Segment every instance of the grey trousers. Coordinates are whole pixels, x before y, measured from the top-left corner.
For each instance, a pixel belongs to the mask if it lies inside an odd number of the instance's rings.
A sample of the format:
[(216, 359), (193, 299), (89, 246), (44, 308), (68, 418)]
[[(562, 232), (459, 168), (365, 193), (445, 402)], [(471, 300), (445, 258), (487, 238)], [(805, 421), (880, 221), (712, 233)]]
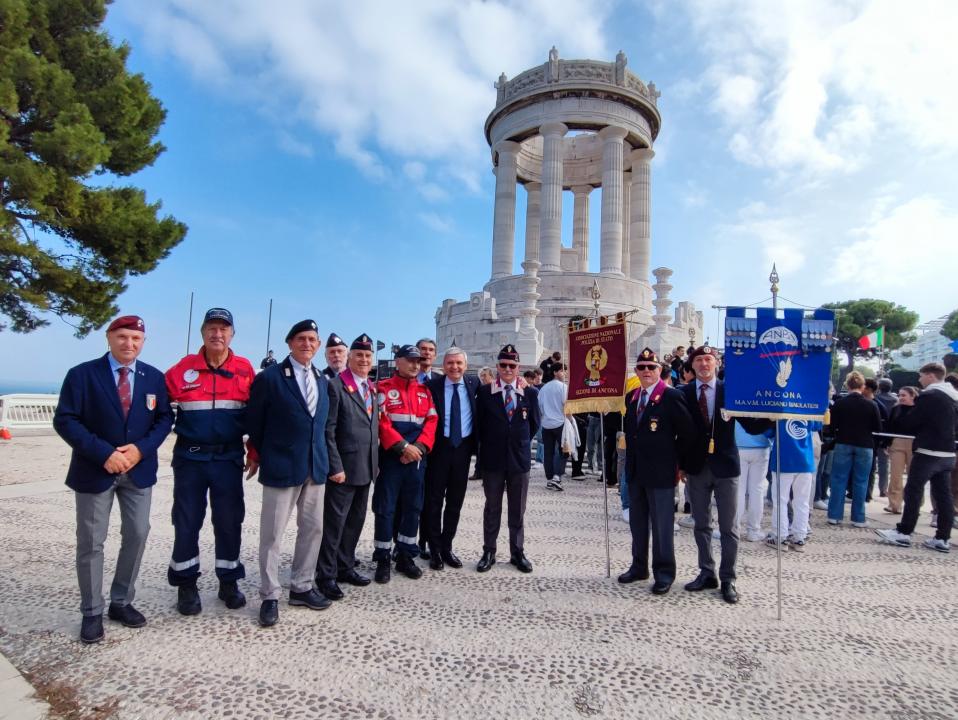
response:
[(733, 581), (736, 577), (735, 565), (737, 557), (739, 535), (734, 523), (737, 509), (738, 477), (726, 478), (716, 478), (707, 465), (700, 474), (687, 476), (687, 485), (694, 524), (694, 534), (698, 550), (698, 562), (701, 572), (715, 578), (715, 563), (712, 555), (711, 500), (714, 493), (718, 514), (719, 529), (721, 534), (721, 560), (718, 578), (723, 581)]
[(121, 531), (121, 542), (110, 592), (110, 604), (124, 606), (132, 603), (135, 595), (135, 585), (150, 527), (150, 514), (152, 487), (138, 488), (125, 473), (117, 476), (112, 487), (101, 493), (75, 493), (76, 509), (76, 568), (81, 598), (81, 612), (83, 616), (103, 615), (104, 604), (102, 591), (103, 579), (103, 548), (108, 532), (114, 495), (120, 507)]
[(354, 568), (356, 548), (364, 525), (368, 507), (369, 484), (360, 486), (327, 482), (325, 494), (322, 539), (316, 567), (316, 577), (320, 580), (332, 580)]
[(325, 485), (318, 485), (307, 479), (303, 485), (291, 487), (277, 487), (263, 486), (260, 529), (259, 562), (261, 579), (260, 594), (262, 600), (278, 600), (282, 589), (279, 578), (279, 560), (282, 538), (293, 508), (297, 509), (297, 533), (292, 561), (290, 590), (296, 592), (306, 592), (312, 589), (322, 537)]

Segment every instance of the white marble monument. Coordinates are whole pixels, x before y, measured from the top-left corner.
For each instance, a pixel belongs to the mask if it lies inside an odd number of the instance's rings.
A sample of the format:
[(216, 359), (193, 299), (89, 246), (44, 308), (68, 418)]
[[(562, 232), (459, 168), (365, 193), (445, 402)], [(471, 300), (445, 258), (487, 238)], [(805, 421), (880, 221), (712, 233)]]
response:
[[(556, 349), (564, 353), (564, 330), (570, 317), (593, 315), (592, 286), (598, 284), (600, 315), (630, 310), (629, 363), (647, 345), (662, 355), (677, 345), (688, 345), (690, 328), (701, 342), (703, 316), (691, 303), (681, 302), (670, 317), (670, 268), (651, 269), (651, 175), (652, 147), (661, 123), (654, 82), (647, 85), (628, 69), (626, 56), (620, 51), (613, 63), (590, 60), (561, 60), (553, 47), (546, 62), (509, 80), (503, 72), (496, 84), (498, 102), (484, 124), (496, 176), (491, 277), (481, 291), (472, 293), (466, 302), (446, 298), (436, 312), (437, 339), (440, 349), (454, 344), (468, 351), (472, 368), (493, 364), (500, 346), (511, 342), (517, 346), (523, 366), (533, 366)], [(601, 191), (599, 273), (589, 272), (589, 195)], [(524, 186), (526, 203), (522, 273), (514, 268), (517, 186)], [(568, 190), (573, 195), (572, 247), (562, 245), (562, 206)]]

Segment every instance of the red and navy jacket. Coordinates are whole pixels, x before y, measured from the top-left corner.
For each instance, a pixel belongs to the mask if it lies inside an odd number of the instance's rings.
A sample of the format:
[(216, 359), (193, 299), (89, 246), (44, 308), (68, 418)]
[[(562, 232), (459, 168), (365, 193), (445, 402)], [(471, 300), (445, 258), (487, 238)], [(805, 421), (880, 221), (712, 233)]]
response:
[[(243, 437), (246, 432), (246, 408), (253, 379), (255, 374), (249, 361), (229, 351), (227, 360), (217, 369), (208, 366), (204, 348), (196, 354), (187, 355), (165, 373), (165, 379), (170, 401), (177, 403), (175, 430), (177, 436), (174, 457), (205, 461), (214, 460), (242, 459), (244, 454)], [(255, 459), (255, 450), (250, 448), (251, 456)]]
[(377, 388), (380, 412), (379, 419), (379, 438), (381, 447), (385, 450), (400, 449), (402, 441), (420, 446), (420, 450), (425, 454), (433, 448), (438, 418), (429, 389), (415, 378), (409, 379), (397, 375), (377, 382)]

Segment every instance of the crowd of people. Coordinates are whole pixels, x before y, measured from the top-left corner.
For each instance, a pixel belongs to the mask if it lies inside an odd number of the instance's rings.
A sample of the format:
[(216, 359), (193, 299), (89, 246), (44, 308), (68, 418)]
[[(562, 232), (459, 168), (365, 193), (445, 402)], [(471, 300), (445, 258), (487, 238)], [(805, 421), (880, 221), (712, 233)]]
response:
[[(430, 338), (394, 348), (395, 375), (373, 381), (374, 342), (364, 333), (348, 344), (334, 332), (326, 338), (322, 372), (313, 363), (323, 344), (314, 320), (298, 321), (287, 334), (288, 355), (281, 361), (268, 354), (259, 373), (229, 348), (236, 330), (230, 311), (212, 307), (201, 324), (202, 347), (163, 373), (138, 359), (147, 336), (144, 320), (134, 314), (115, 319), (107, 330), (108, 353), (71, 369), (64, 381), (53, 426), (73, 449), (66, 484), (75, 491), (77, 527), (76, 568), (81, 599), (81, 641), (92, 644), (103, 639), (103, 548), (114, 498), (120, 507), (121, 541), (106, 617), (129, 627), (144, 627), (147, 619), (133, 605), (136, 581), (148, 534), (152, 486), (157, 482), (157, 450), (174, 426), (172, 523), (175, 531), (166, 580), (177, 589), (177, 609), (183, 616), (202, 613), (199, 534), (210, 506), (219, 600), (232, 610), (246, 605), (241, 547), (245, 512), (243, 479), (257, 476), (262, 488), (258, 557), (261, 626), (276, 625), (283, 591), (279, 577), (282, 537), (295, 510), (297, 527), (287, 604), (319, 611), (346, 597), (342, 586), (390, 582), (393, 571), (415, 580), (421, 576), (420, 557), (435, 571), (464, 567), (454, 545), (473, 457), (484, 495), (482, 552), (475, 569), (485, 573), (495, 564), (505, 495), (510, 563), (521, 573), (534, 571), (525, 551), (524, 520), (533, 457), (543, 463), (547, 489), (562, 492), (567, 459), (572, 461), (571, 480), (583, 481), (586, 467), (619, 493), (633, 539), (631, 566), (617, 578), (623, 584), (653, 577), (652, 594), (668, 594), (677, 574), (672, 535), (681, 525), (694, 528), (699, 571), (685, 590), (718, 589), (725, 602), (737, 603), (736, 566), (739, 535), (802, 551), (808, 538), (810, 507), (827, 508), (830, 524), (843, 521), (846, 492), (850, 492), (852, 524), (867, 525), (863, 509), (876, 467), (888, 512), (903, 514), (896, 529), (879, 532), (881, 541), (908, 546), (929, 481), (937, 517), (936, 537), (924, 545), (947, 553), (955, 509), (955, 435), (958, 394), (940, 364), (925, 365), (920, 374), (923, 390), (869, 384), (855, 371), (846, 378), (847, 393), (835, 398), (830, 424), (788, 420), (776, 435), (769, 420), (733, 418), (726, 412), (720, 353), (709, 346), (677, 349), (661, 360), (650, 347), (641, 351), (627, 385), (624, 413), (566, 415), (567, 370), (558, 351), (522, 374), (517, 348), (507, 344), (498, 353), (496, 365), (470, 374), (465, 350), (447, 347), (436, 370), (437, 344)], [(356, 550), (370, 504), (374, 515), (374, 577), (362, 575)], [(761, 533), (768, 475), (780, 471), (781, 483), (772, 501), (774, 533)], [(718, 566), (712, 554), (712, 539), (721, 541)]]

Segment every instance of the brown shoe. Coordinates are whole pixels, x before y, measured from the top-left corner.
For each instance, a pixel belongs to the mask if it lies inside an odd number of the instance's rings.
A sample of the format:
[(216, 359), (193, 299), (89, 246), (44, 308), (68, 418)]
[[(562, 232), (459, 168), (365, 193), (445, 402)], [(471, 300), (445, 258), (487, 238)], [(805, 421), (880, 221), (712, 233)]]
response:
[(883, 511), (887, 513), (897, 515), (901, 515), (903, 511), (899, 510), (896, 510), (890, 507), (885, 507), (884, 506)]

